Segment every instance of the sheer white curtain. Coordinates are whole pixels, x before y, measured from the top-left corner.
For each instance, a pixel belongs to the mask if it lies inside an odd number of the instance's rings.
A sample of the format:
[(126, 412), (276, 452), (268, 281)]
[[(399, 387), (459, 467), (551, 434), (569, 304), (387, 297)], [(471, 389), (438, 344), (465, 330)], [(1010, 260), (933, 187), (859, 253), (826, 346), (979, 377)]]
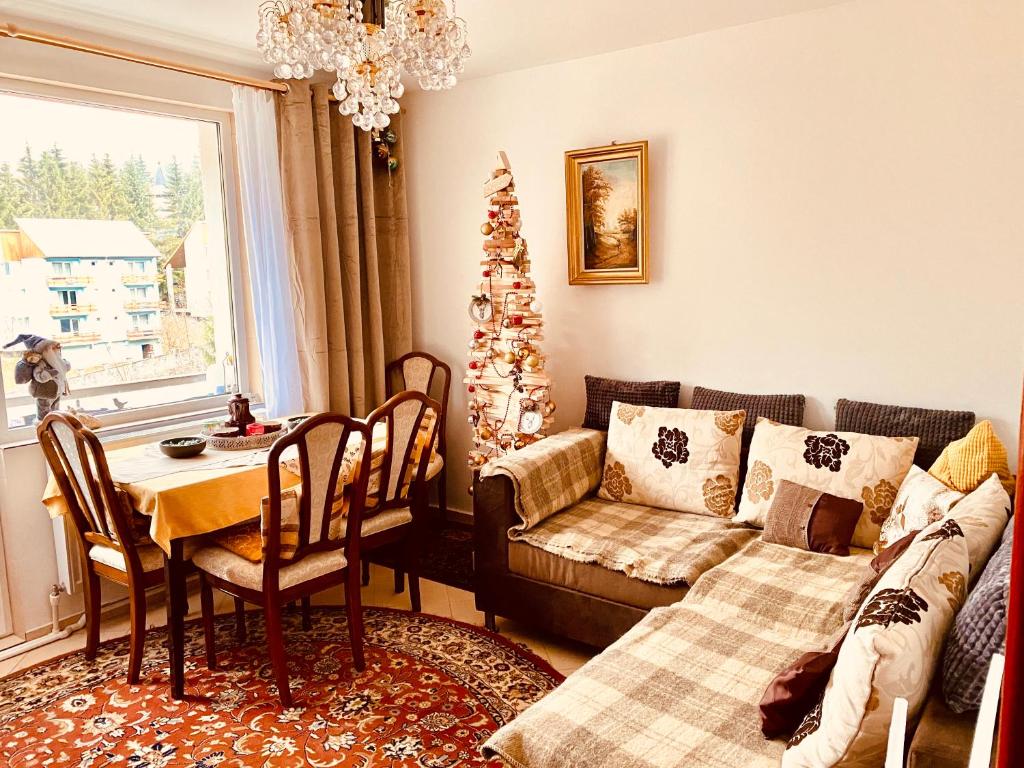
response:
[(233, 89), (245, 236), (250, 268), (252, 293), (258, 346), (261, 360), (264, 396), (269, 415), (274, 417), (303, 412), (304, 402), (297, 348), (287, 237), (285, 232), (274, 98), (270, 92), (236, 85)]

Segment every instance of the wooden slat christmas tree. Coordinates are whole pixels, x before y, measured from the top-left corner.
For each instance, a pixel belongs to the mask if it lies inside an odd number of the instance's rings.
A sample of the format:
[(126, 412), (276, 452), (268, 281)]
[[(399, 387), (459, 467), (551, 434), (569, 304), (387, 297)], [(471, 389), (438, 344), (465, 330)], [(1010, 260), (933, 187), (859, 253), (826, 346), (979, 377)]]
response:
[(550, 428), (555, 405), (550, 398), (550, 381), (545, 371), (545, 358), (539, 346), (543, 338), (541, 307), (530, 272), (530, 263), (526, 240), (520, 236), (521, 218), (509, 162), (504, 152), (499, 152), (499, 165), (483, 188), (488, 201), (487, 219), (480, 228), (484, 236), (480, 287), (470, 302), (470, 314), (475, 324), (465, 379), (470, 411), (469, 420), (474, 430), (474, 446), (469, 454), (469, 466), (478, 468), (489, 461), (541, 439)]

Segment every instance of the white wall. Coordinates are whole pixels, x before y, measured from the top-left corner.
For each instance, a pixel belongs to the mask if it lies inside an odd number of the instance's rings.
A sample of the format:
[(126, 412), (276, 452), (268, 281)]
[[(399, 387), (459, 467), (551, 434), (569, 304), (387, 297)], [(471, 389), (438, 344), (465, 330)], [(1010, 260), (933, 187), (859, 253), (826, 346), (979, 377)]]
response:
[[(837, 397), (930, 407), (968, 408), (993, 421), (1004, 442), (1016, 447), (1022, 366), (1020, 289), (1024, 282), (1022, 191), (1024, 187), (1024, 103), (1024, 5), (1017, 0), (856, 0), (826, 8), (615, 53), (465, 82), (449, 93), (411, 93), (405, 135), (413, 246), (415, 343), (463, 367), (471, 325), (466, 313), (469, 295), (479, 289), (479, 258), (485, 201), (479, 192), (499, 148), (509, 152), (540, 297), (545, 304), (546, 343), (559, 429), (582, 422), (584, 373), (636, 379), (671, 378), (683, 381), (685, 403), (694, 384), (748, 392), (802, 392), (808, 395), (807, 425), (830, 426)], [(563, 151), (642, 138), (650, 139), (651, 285), (643, 286), (567, 286)], [(466, 392), (455, 382), (449, 430), (453, 506), (468, 510)]]

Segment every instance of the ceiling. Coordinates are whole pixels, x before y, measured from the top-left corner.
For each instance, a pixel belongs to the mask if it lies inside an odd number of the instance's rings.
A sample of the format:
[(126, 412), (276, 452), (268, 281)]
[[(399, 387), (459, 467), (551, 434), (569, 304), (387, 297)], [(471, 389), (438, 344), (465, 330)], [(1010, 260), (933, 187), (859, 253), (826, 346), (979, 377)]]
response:
[[(643, 18), (624, 20), (639, 15), (620, 0), (458, 0), (457, 10), (467, 21), (473, 55), (467, 65), (465, 77), (478, 77), (642, 45), (837, 4), (848, 0), (642, 0)], [(6, 13), (15, 14), (22, 23), (57, 24), (133, 43), (141, 51), (148, 45), (237, 66), (269, 72), (256, 53), (254, 41), (259, 0), (22, 0), (0, 0), (0, 24)]]

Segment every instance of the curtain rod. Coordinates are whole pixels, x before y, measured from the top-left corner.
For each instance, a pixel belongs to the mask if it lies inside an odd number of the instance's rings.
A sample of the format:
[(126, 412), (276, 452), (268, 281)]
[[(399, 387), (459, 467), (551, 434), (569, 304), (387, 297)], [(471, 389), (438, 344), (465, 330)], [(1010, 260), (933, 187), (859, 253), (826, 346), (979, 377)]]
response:
[(282, 93), (289, 91), (287, 84), (247, 77), (216, 70), (177, 63), (165, 59), (138, 54), (112, 47), (18, 27), (12, 23), (0, 24), (0, 37), (22, 40), (149, 66), (229, 83)]

